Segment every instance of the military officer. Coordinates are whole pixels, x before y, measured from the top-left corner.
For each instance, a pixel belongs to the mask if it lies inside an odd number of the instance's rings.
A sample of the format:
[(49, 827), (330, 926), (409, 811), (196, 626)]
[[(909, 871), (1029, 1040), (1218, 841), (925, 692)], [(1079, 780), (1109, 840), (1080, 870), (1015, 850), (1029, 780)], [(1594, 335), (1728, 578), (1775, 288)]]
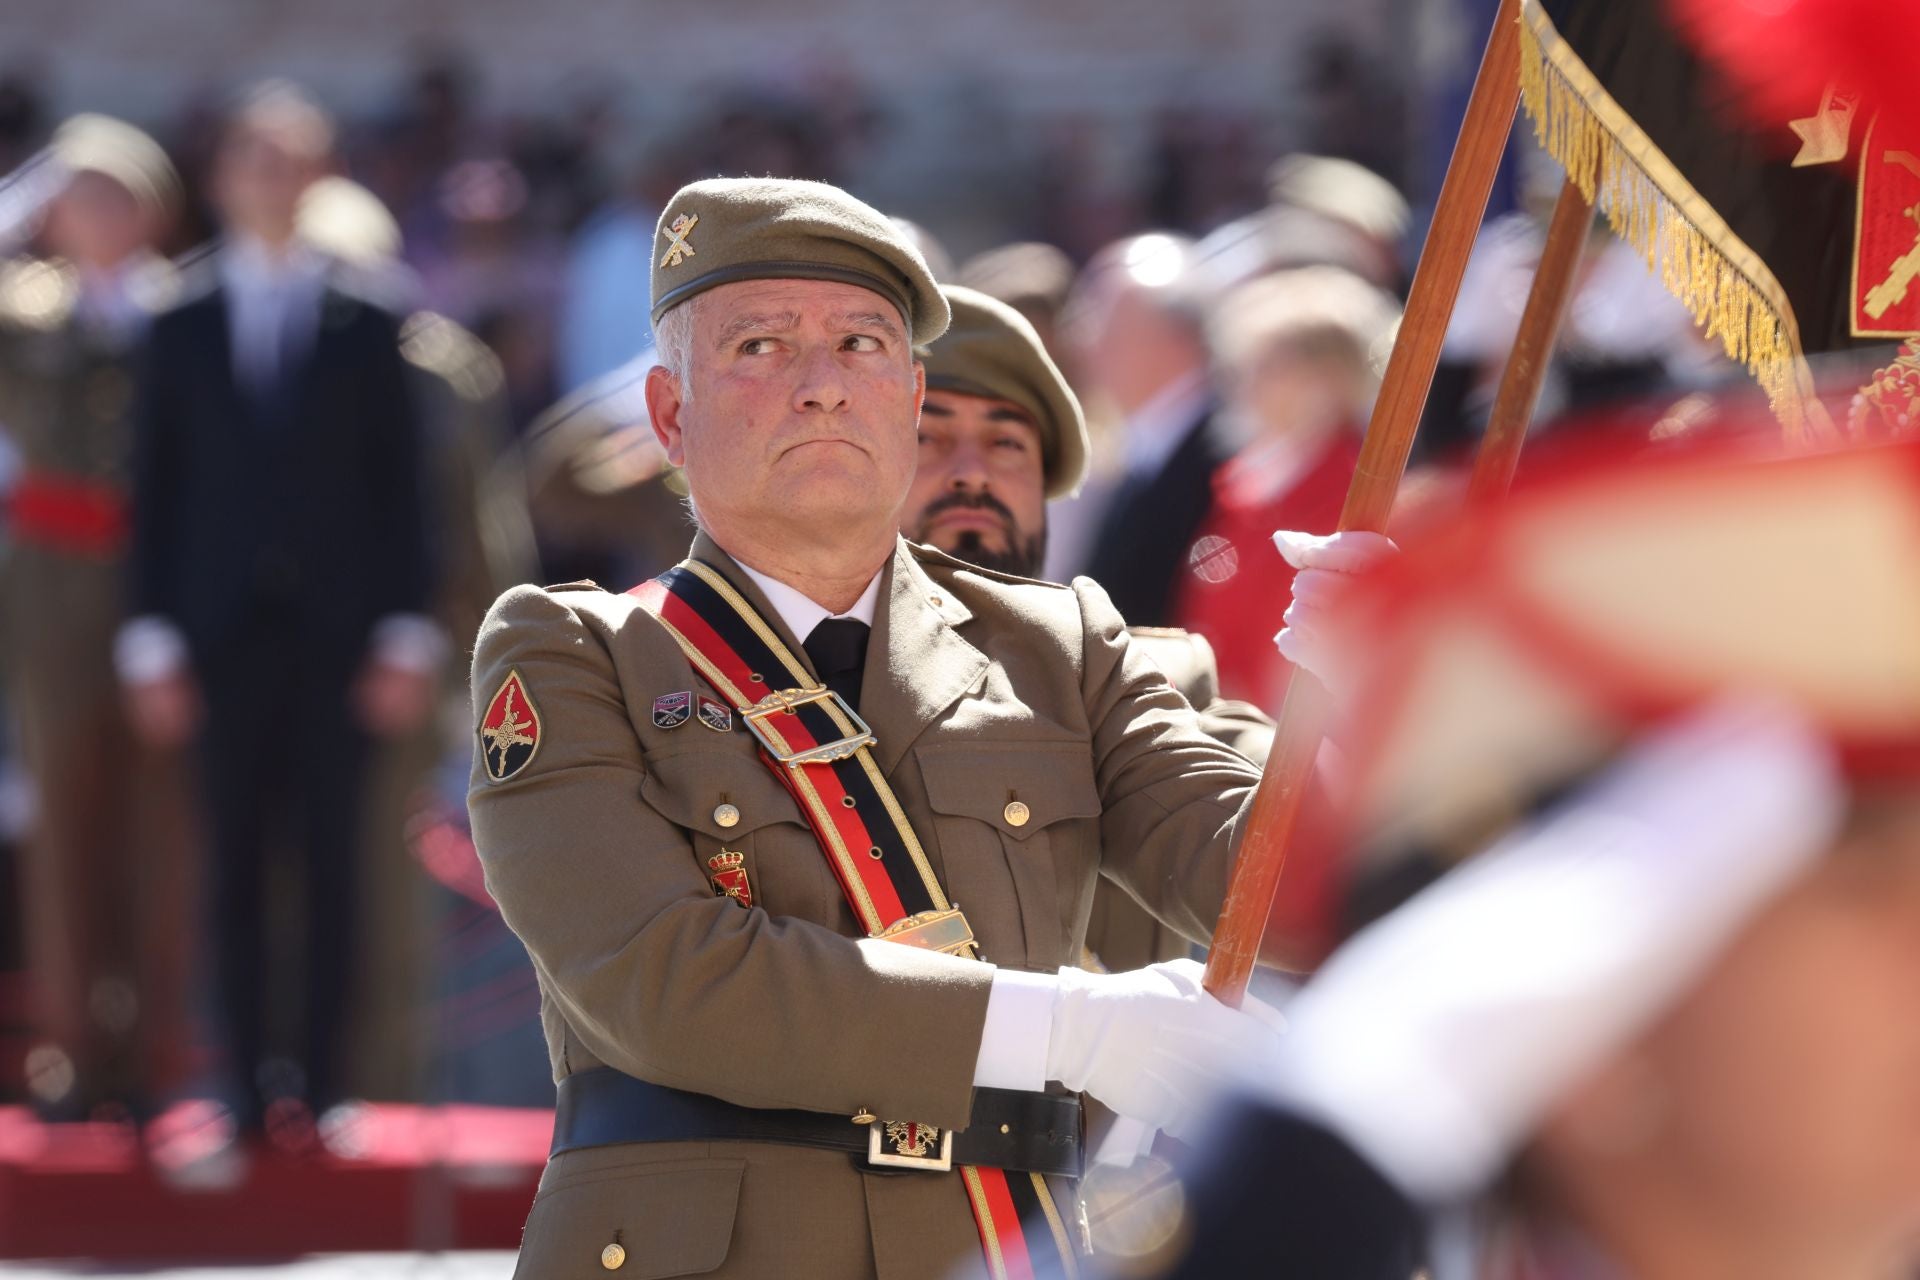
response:
[[(920, 426), (920, 457), (901, 521), (902, 535), (974, 564), (1026, 577), (1040, 576), (1044, 559), (1047, 500), (1073, 494), (1087, 472), (1088, 434), (1079, 403), (1032, 324), (1013, 306), (970, 288), (942, 286), (953, 316), (948, 330), (923, 356), (927, 385)], [(1173, 628), (1129, 627), (1130, 643), (1159, 668), (1200, 713), (1205, 731), (1257, 763), (1263, 763), (1272, 740), (1273, 721), (1251, 704), (1220, 699), (1214, 653), (1205, 636)], [(1096, 886), (1085, 943), (1091, 961), (1111, 969), (1129, 969), (1190, 953), (1189, 941), (1155, 919), (1109, 881)]]
[(152, 249), (178, 202), (179, 182), (164, 152), (151, 138), (120, 120), (80, 114), (58, 128), (48, 154), (61, 186), (46, 212), (41, 238), (48, 256), (0, 263), (0, 420), (24, 466), (6, 500), (7, 549), (0, 575), (0, 637), (10, 705), (39, 804), (25, 852), (25, 931), (39, 1042), (28, 1058), (34, 1100), (50, 1116), (82, 1117), (104, 1101), (151, 1103), (177, 1080), (193, 884), (181, 757), (135, 743), (121, 710), (110, 648), (122, 615), (134, 367), (148, 320), (173, 292), (173, 272)]
[(1196, 1097), (1275, 1049), (1277, 1037), (1260, 1013), (1229, 1010), (1203, 993), (1190, 960), (1117, 975), (1073, 970), (1096, 877), (1108, 875), (1189, 936), (1203, 938), (1216, 916), (1256, 770), (1206, 735), (1190, 707), (1138, 650), (1098, 586), (1040, 584), (973, 567), (898, 537), (900, 511), (913, 478), (924, 373), (911, 352), (944, 330), (949, 310), (921, 259), (882, 216), (832, 187), (795, 181), (721, 179), (688, 185), (663, 210), (654, 245), (653, 306), (662, 363), (648, 374), (649, 414), (670, 462), (684, 469), (700, 527), (688, 562), (622, 595), (587, 584), (507, 592), (481, 627), (473, 665), (478, 733), (469, 808), (490, 888), (538, 969), (559, 1105), (554, 1151), (525, 1231), (521, 1275), (909, 1276), (1073, 1271), (1079, 1090), (1147, 1124), (1183, 1133)]

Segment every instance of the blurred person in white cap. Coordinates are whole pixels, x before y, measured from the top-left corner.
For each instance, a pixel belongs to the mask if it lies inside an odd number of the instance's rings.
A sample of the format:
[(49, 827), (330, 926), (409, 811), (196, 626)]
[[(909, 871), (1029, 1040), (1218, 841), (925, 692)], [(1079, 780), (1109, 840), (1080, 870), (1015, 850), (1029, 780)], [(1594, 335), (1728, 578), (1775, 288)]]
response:
[(1699, 1277), (1848, 1280), (1911, 1275), (1920, 1250), (1920, 785), (1920, 527), (1920, 449), (1905, 445), (1788, 460), (1702, 451), (1658, 462), (1581, 459), (1366, 574), (1308, 615), (1320, 637), (1306, 652), (1343, 694), (1349, 778), (1343, 838), (1289, 865), (1284, 915), (1337, 948), (1288, 1009), (1288, 1050), (1262, 1098), (1220, 1122), (1202, 1170), (1156, 1239), (1172, 1257), (1155, 1275), (1240, 1275), (1261, 1264), (1341, 1277), (1474, 1276), (1484, 1280), (1694, 1280)]
[[(120, 630), (115, 657), (137, 732), (156, 745), (197, 740), (205, 772), (214, 989), (229, 1073), (225, 1088), (241, 1134), (262, 1136), (270, 1110), (287, 1124), (275, 1132), (296, 1149), (311, 1144), (311, 1117), (339, 1100), (366, 766), (374, 739), (410, 734), (429, 712), (446, 640), (431, 618), (432, 586), (421, 424), (387, 285), (317, 251), (297, 234), (300, 199), (332, 162), (334, 129), (326, 113), (297, 86), (273, 81), (247, 92), (229, 116), (215, 157), (212, 192), (226, 231), (221, 245), (152, 328), (134, 468), (133, 617)], [(280, 954), (266, 942), (266, 886), (278, 873), (300, 877), (305, 945)]]
[(9, 707), (38, 807), (24, 847), (22, 912), (35, 1039), (27, 1058), (31, 1100), (44, 1117), (80, 1119), (110, 1105), (145, 1113), (177, 1082), (181, 1067), (194, 867), (183, 761), (176, 751), (146, 749), (134, 739), (120, 705), (110, 649), (121, 619), (128, 538), (133, 386), (147, 327), (175, 290), (174, 270), (154, 250), (179, 206), (180, 181), (164, 150), (148, 135), (116, 118), (84, 113), (62, 123), (30, 175), (52, 197), (38, 211), (37, 255), (0, 262), (0, 425), (21, 466), (4, 499), (5, 549), (0, 565), (0, 643)]

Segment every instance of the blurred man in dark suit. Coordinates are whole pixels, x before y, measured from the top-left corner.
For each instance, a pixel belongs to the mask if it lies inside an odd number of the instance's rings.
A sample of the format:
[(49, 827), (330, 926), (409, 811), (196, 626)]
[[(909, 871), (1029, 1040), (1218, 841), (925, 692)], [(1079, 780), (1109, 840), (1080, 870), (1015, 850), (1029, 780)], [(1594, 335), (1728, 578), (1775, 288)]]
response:
[[(235, 1118), (242, 1133), (260, 1130), (270, 1108), (299, 1136), (304, 1115), (338, 1101), (339, 1043), (353, 932), (354, 872), (369, 736), (406, 733), (427, 713), (444, 639), (426, 614), (430, 592), (420, 433), (394, 315), (352, 271), (305, 246), (295, 234), (298, 202), (332, 155), (332, 126), (323, 112), (292, 85), (271, 84), (249, 94), (232, 115), (215, 161), (212, 190), (227, 236), (178, 305), (155, 322), (142, 404), (135, 487), (134, 616), (121, 633), (116, 656), (136, 730), (155, 743), (202, 737), (212, 831), (211, 916), (217, 989), (228, 1038)], [(298, 855), (289, 870), (302, 878), (305, 995), (269, 962), (291, 949), (266, 946), (267, 891), (280, 874), (273, 852), (284, 844)], [(271, 1026), (287, 1008), (302, 1010), (303, 1026)], [(270, 1044), (292, 1067), (271, 1070)]]
[(1099, 581), (1129, 624), (1158, 626), (1171, 624), (1171, 593), (1194, 535), (1211, 506), (1213, 473), (1228, 454), (1211, 425), (1215, 405), (1202, 312), (1193, 293), (1190, 245), (1177, 237), (1153, 233), (1117, 242), (1094, 257), (1077, 285), (1064, 322), (1089, 396), (1121, 418), (1122, 471), (1087, 550), (1083, 572)]

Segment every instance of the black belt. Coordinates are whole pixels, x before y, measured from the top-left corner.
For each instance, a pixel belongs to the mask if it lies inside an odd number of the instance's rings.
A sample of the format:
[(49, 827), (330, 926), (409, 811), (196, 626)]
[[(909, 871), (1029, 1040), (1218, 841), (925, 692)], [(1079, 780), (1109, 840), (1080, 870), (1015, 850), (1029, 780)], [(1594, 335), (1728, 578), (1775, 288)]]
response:
[[(749, 1108), (639, 1080), (611, 1068), (599, 1068), (571, 1075), (559, 1083), (552, 1156), (583, 1148), (637, 1142), (702, 1141), (755, 1141), (869, 1153), (869, 1128), (846, 1117), (810, 1111)], [(984, 1088), (976, 1089), (970, 1124), (953, 1134), (952, 1163), (1077, 1178), (1081, 1171), (1081, 1105), (1078, 1097)]]

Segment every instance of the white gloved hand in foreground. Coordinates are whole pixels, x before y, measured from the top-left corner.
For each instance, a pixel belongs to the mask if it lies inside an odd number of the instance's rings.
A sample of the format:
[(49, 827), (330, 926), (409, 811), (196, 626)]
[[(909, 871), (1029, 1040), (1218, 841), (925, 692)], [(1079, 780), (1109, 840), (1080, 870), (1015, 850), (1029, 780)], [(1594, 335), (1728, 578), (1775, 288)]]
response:
[(1060, 970), (1046, 1065), (1047, 1077), (1093, 1097), (1124, 1117), (1181, 1137), (1221, 1093), (1269, 1074), (1280, 1046), (1283, 1021), (1278, 1012), (1252, 999), (1239, 1011), (1220, 1002), (1202, 989), (1203, 965), (1182, 958), (1126, 973), (1100, 974), (1069, 968)]
[(1280, 530), (1272, 536), (1282, 556), (1298, 571), (1292, 584), (1292, 603), (1284, 615), (1285, 628), (1275, 636), (1275, 644), (1284, 657), (1319, 680), (1338, 703), (1345, 703), (1350, 690), (1334, 625), (1339, 615), (1339, 601), (1352, 579), (1399, 550), (1385, 535), (1364, 531), (1348, 531), (1325, 536)]

